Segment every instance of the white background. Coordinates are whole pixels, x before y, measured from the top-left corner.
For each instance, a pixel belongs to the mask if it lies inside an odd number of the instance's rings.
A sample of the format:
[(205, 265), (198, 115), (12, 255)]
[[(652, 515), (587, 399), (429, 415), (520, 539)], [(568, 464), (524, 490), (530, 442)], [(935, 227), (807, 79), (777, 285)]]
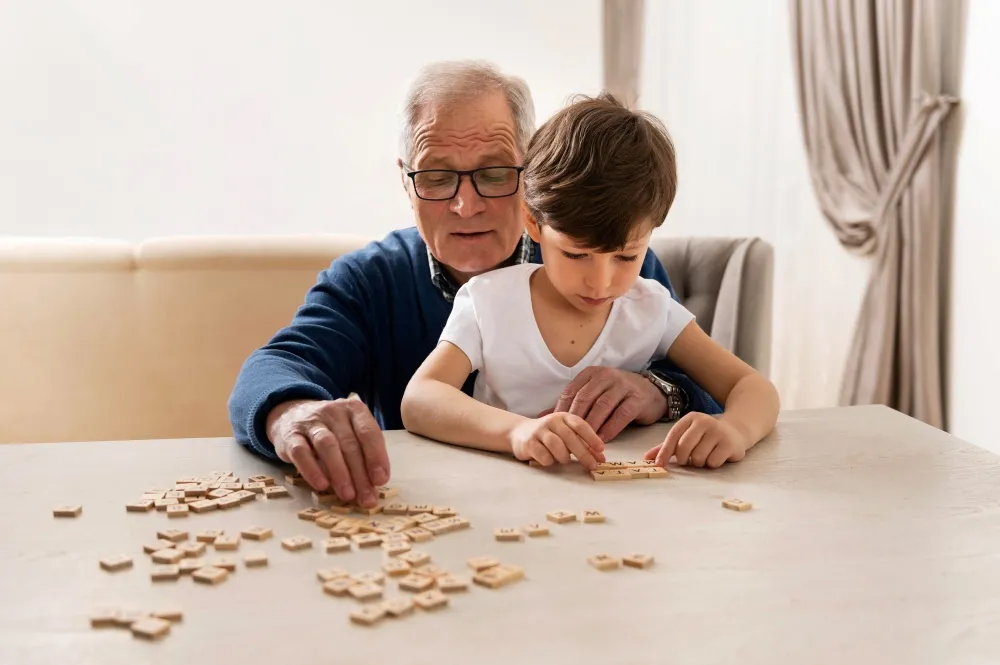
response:
[[(405, 84), (423, 62), (446, 58), (483, 57), (528, 80), (541, 122), (572, 94), (597, 92), (602, 75), (599, 0), (511, 0), (497, 4), (452, 0), (343, 2), (181, 1), (159, 3), (118, 0), (0, 0), (0, 235), (96, 236), (138, 239), (157, 235), (346, 232), (377, 236), (412, 223), (395, 167), (398, 111)], [(835, 404), (841, 371), (868, 266), (840, 249), (817, 209), (808, 176), (795, 103), (786, 0), (647, 0), (646, 64), (641, 104), (666, 120), (678, 147), (680, 175), (679, 197), (662, 232), (671, 235), (760, 235), (776, 247), (773, 371), (786, 408)], [(1000, 400), (997, 286), (1000, 281), (1000, 166), (1000, 2), (970, 0), (963, 95), (964, 131), (962, 135), (953, 262), (954, 292), (949, 348), (951, 428), (958, 436), (1000, 450), (994, 413)]]

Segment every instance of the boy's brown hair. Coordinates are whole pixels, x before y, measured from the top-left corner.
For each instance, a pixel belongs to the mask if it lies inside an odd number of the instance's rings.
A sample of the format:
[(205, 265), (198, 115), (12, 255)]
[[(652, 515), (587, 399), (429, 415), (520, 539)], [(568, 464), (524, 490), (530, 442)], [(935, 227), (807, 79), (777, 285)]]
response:
[(584, 246), (602, 252), (620, 251), (649, 222), (654, 229), (662, 224), (674, 200), (677, 182), (674, 147), (663, 123), (648, 113), (631, 111), (610, 94), (604, 93), (595, 98), (581, 97), (557, 113), (540, 127), (529, 143), (524, 163), (524, 197), (529, 211), (541, 225), (547, 225)]

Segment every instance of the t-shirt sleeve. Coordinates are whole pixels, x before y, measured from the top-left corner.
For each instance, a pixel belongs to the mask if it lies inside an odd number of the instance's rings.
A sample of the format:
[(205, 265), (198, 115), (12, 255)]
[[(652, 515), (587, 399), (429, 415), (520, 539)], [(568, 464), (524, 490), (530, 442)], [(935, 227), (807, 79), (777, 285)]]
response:
[(677, 338), (687, 325), (691, 323), (695, 318), (694, 314), (672, 297), (666, 288), (661, 287), (656, 290), (660, 306), (659, 310), (664, 321), (662, 335), (657, 347), (655, 359), (664, 358)]
[(452, 343), (465, 353), (471, 364), (471, 371), (477, 371), (482, 369), (483, 361), (483, 343), (482, 332), (471, 292), (468, 283), (459, 289), (454, 300), (453, 307), (439, 340)]

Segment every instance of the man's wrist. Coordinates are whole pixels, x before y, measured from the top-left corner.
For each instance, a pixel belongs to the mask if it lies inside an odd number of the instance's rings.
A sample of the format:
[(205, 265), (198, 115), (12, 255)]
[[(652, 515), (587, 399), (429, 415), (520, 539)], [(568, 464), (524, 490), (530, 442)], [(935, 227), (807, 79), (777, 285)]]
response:
[(670, 422), (678, 420), (683, 414), (689, 403), (688, 395), (681, 387), (656, 370), (648, 369), (640, 373), (660, 392), (663, 397), (665, 404), (660, 416), (657, 420), (661, 422)]

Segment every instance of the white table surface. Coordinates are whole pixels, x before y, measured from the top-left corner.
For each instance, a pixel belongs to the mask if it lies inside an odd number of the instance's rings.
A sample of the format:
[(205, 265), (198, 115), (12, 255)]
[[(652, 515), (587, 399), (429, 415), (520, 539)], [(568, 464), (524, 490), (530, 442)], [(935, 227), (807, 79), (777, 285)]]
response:
[[(509, 458), (429, 442), (400, 432), (388, 432), (393, 485), (404, 502), (455, 506), (473, 527), (416, 546), (447, 570), (467, 575), (466, 559), (485, 554), (525, 568), (526, 580), (497, 591), (473, 586), (442, 611), (386, 620), (373, 629), (350, 624), (347, 616), (358, 602), (323, 594), (315, 571), (333, 565), (354, 572), (379, 569), (381, 549), (326, 555), (318, 547), (304, 553), (285, 552), (278, 541), (290, 535), (311, 535), (318, 546), (325, 532), (295, 515), (312, 497), (297, 487), (291, 499), (253, 502), (238, 509), (167, 520), (165, 513), (127, 514), (123, 505), (151, 487), (164, 487), (183, 476), (230, 470), (243, 478), (261, 472), (283, 479), (283, 467), (271, 466), (228, 439), (17, 445), (0, 446), (0, 664), (274, 663), (649, 663), (830, 664), (1000, 663), (1000, 457), (880, 406), (783, 413), (776, 431), (741, 462), (711, 471), (675, 469), (663, 480), (594, 483), (578, 466), (551, 471), (528, 467)], [(271, 556), (267, 569), (239, 569), (221, 586), (149, 581), (150, 561), (140, 548), (162, 528), (239, 529), (258, 524), (273, 527), (276, 537), (259, 545), (245, 539), (236, 555), (259, 549)], [(101, 606), (146, 610), (179, 606), (186, 616), (161, 642), (145, 643), (121, 629), (90, 629), (88, 615)], [(553, 509), (604, 511), (607, 524), (551, 524), (549, 537), (502, 544), (493, 540), (493, 528), (541, 521)], [(665, 434), (666, 426), (632, 429), (608, 446), (608, 459), (633, 460)], [(648, 552), (657, 558), (652, 569), (599, 572), (586, 563), (590, 554)], [(134, 555), (134, 569), (112, 575), (99, 569), (98, 558), (119, 553)], [(754, 510), (738, 514), (719, 505), (728, 495), (754, 502)], [(53, 519), (53, 506), (83, 503), (82, 517)], [(404, 594), (388, 581), (387, 597)]]

